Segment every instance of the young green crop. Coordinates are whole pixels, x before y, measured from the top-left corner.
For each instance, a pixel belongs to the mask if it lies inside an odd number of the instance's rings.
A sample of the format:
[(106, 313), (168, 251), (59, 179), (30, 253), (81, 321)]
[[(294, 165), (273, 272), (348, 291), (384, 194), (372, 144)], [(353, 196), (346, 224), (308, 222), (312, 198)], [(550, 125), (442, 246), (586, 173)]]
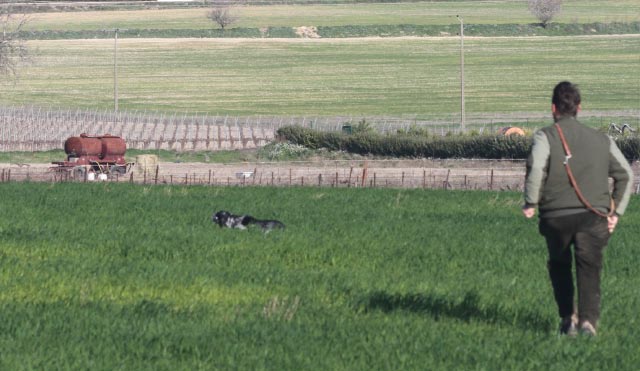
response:
[[(239, 35), (255, 39), (242, 42), (180, 39), (185, 36), (203, 38), (213, 27), (206, 17), (206, 8), (36, 13), (25, 27), (29, 31), (55, 34), (64, 39), (65, 32), (88, 32), (82, 38), (107, 37), (101, 41), (34, 41), (27, 44), (33, 50), (34, 64), (21, 68), (20, 84), (5, 84), (0, 104), (49, 106), (65, 108), (113, 109), (114, 66), (112, 34), (104, 30), (122, 29), (118, 58), (119, 108), (125, 110), (201, 113), (228, 115), (381, 116), (398, 116), (450, 118), (458, 114), (459, 89), (458, 32), (456, 15), (463, 15), (469, 36), (477, 26), (527, 27), (535, 21), (522, 1), (444, 1), (440, 2), (370, 3), (333, 0), (323, 4), (307, 4), (304, 0), (293, 4), (237, 7)], [(527, 40), (508, 38), (466, 42), (466, 114), (529, 112), (548, 106), (547, 91), (562, 78), (575, 81), (591, 94), (585, 97), (585, 110), (635, 110), (638, 96), (635, 52), (638, 48), (637, 36), (593, 39), (587, 37)], [(564, 35), (564, 28), (599, 23), (584, 32), (599, 34), (613, 23), (632, 25), (640, 21), (638, 1), (619, 1), (589, 0), (566, 2), (556, 20), (560, 26), (556, 34)], [(363, 35), (388, 36), (389, 27), (442, 27), (438, 40), (373, 40), (289, 43), (259, 40), (264, 32), (293, 37), (295, 28), (301, 26), (330, 27), (330, 37), (343, 37), (351, 34), (350, 28), (365, 28)], [(173, 37), (160, 41), (141, 39), (126, 42), (126, 32), (142, 33), (150, 37)], [(371, 34), (379, 26), (381, 32)]]
[[(231, 116), (244, 115), (317, 117), (328, 116), (362, 117), (373, 116), (387, 117), (452, 118), (459, 114), (460, 96), (459, 67), (459, 39), (450, 37), (429, 39), (418, 38), (305, 40), (241, 39), (128, 39), (119, 41), (118, 84), (119, 106), (121, 110), (178, 114)], [(580, 84), (583, 94), (583, 110), (588, 111), (628, 111), (637, 108), (638, 93), (636, 52), (640, 47), (640, 39), (634, 36), (609, 36), (611, 37), (493, 38), (468, 39), (465, 43), (465, 98), (467, 114), (546, 112), (550, 109), (548, 93), (558, 81), (567, 79)], [(8, 88), (0, 99), (0, 104), (112, 110), (113, 106), (113, 40), (68, 40), (64, 41), (35, 41), (28, 43), (38, 50), (38, 62), (22, 70), (20, 83)]]
[[(0, 183), (0, 285), (0, 309), (4, 315), (0, 325), (0, 366), (4, 369), (130, 369), (143, 370), (208, 369), (339, 370), (552, 369), (603, 368), (615, 365), (616, 370), (634, 370), (640, 359), (636, 351), (640, 344), (632, 329), (637, 306), (638, 260), (634, 251), (635, 231), (640, 223), (635, 197), (607, 249), (603, 280), (603, 314), (598, 339), (563, 339), (556, 336), (557, 317), (545, 269), (546, 252), (534, 222), (520, 216), (521, 195), (513, 193), (369, 189), (138, 186), (126, 184), (84, 184)], [(209, 221), (212, 212), (221, 209), (284, 221), (287, 229), (264, 234), (257, 230), (242, 231), (217, 228)]]
[[(444, 25), (457, 24), (456, 15), (463, 15), (467, 24), (499, 24), (512, 23), (527, 24), (537, 22), (536, 18), (528, 11), (526, 3), (518, 1), (472, 1), (432, 1), (383, 3), (379, 2), (351, 4), (336, 4), (340, 1), (331, 1), (327, 4), (267, 5), (234, 7), (232, 11), (239, 21), (232, 26), (247, 28), (276, 27), (369, 25)], [(210, 29), (218, 27), (205, 16), (209, 8), (190, 8), (188, 9), (163, 9), (63, 12), (40, 13), (33, 16), (26, 29), (35, 31), (56, 30), (100, 30), (117, 28), (126, 29)], [(568, 1), (563, 6), (562, 12), (553, 20), (560, 23), (631, 22), (640, 20), (640, 6), (635, 0), (619, 0), (614, 2), (603, 0)]]

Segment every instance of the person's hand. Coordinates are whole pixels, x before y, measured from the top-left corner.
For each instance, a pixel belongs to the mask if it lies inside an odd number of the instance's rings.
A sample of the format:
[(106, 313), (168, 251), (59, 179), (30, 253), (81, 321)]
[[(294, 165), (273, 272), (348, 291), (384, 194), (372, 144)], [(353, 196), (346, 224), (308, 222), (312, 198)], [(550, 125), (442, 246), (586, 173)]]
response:
[(522, 207), (522, 209), (523, 215), (527, 218), (532, 218), (535, 214), (535, 207), (531, 207), (526, 205)]
[(618, 222), (619, 218), (619, 216), (617, 215), (612, 215), (607, 218), (608, 222), (608, 230), (610, 234), (613, 233), (614, 230)]

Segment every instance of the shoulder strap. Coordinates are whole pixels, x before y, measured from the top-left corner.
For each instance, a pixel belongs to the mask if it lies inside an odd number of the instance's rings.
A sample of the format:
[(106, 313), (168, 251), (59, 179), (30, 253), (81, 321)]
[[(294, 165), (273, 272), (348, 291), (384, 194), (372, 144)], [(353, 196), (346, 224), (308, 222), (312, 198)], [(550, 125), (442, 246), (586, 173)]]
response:
[(566, 140), (563, 132), (559, 124), (555, 123), (556, 128), (563, 146), (565, 154), (565, 159), (563, 163), (564, 165), (571, 184), (575, 191), (578, 198), (585, 206), (588, 210), (602, 217), (606, 218), (613, 215), (615, 212), (615, 204), (612, 198), (610, 200), (610, 210), (608, 214), (606, 214), (594, 208), (586, 199), (580, 190), (578, 186), (575, 178), (572, 172), (569, 164), (569, 160), (572, 156), (570, 149)]

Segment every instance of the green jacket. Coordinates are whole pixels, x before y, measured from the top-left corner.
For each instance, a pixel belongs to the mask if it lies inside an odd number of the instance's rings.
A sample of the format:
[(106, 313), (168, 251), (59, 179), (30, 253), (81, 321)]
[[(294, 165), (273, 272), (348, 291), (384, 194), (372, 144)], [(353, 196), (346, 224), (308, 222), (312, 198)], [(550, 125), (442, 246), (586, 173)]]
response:
[[(580, 123), (573, 117), (558, 120), (570, 149), (572, 156), (568, 161), (577, 183), (584, 196), (594, 208), (606, 213), (610, 208), (610, 197), (614, 200), (616, 213), (621, 216), (627, 207), (632, 189), (633, 174), (630, 166), (613, 140), (608, 136)], [(538, 206), (541, 218), (553, 217), (583, 212), (587, 210), (577, 196), (575, 191), (571, 185), (564, 166), (565, 154), (557, 129), (553, 125), (541, 129), (535, 133), (532, 149), (527, 161), (525, 185), (525, 203), (529, 206)], [(613, 180), (613, 189), (610, 194), (610, 176)]]

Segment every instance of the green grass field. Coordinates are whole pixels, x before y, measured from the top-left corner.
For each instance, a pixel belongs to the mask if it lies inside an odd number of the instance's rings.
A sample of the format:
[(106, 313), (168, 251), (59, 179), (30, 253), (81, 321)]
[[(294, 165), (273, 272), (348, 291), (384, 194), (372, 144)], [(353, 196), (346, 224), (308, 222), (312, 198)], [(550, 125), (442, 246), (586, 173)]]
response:
[[(556, 312), (546, 274), (546, 250), (535, 223), (520, 216), (521, 195), (510, 193), (374, 189), (147, 187), (124, 184), (66, 184), (0, 183), (0, 286), (0, 368), (10, 370), (52, 369), (133, 370), (200, 370), (223, 369), (250, 370), (481, 370), (555, 370), (600, 369), (635, 370), (640, 359), (636, 334), (639, 275), (635, 240), (640, 218), (635, 196), (606, 252), (603, 280), (603, 309), (599, 338), (564, 339), (556, 336)], [(208, 218), (218, 208), (282, 220), (288, 227), (282, 232), (224, 230), (213, 226)]]
[[(455, 38), (401, 39), (265, 40), (243, 39), (124, 39), (118, 43), (118, 91), (120, 109), (129, 110), (228, 115), (379, 116), (449, 117), (459, 113), (460, 90), (459, 71), (459, 40)], [(637, 53), (640, 48), (640, 39), (636, 36), (597, 37), (507, 38), (468, 38), (465, 43), (465, 98), (467, 114), (545, 112), (549, 109), (550, 91), (559, 80), (568, 79), (579, 84), (583, 91), (583, 109), (589, 111), (609, 111), (637, 109), (640, 90)], [(20, 80), (15, 84), (5, 84), (0, 100), (3, 104), (106, 109), (113, 109), (113, 40), (29, 41), (37, 53), (33, 64), (22, 69)]]
[[(241, 6), (234, 9), (241, 20), (233, 26), (250, 28), (311, 26), (344, 27), (338, 34), (358, 32), (358, 26), (442, 25), (452, 32), (453, 37), (301, 40), (233, 39), (121, 39), (118, 44), (118, 96), (120, 110), (229, 115), (320, 116), (381, 116), (455, 119), (460, 110), (459, 41), (455, 35), (457, 23), (456, 14), (463, 15), (471, 33), (474, 25), (534, 23), (523, 1), (448, 1), (382, 4), (352, 4)], [(593, 37), (513, 38), (467, 38), (465, 42), (465, 94), (467, 115), (493, 113), (537, 113), (548, 110), (550, 89), (560, 80), (569, 79), (580, 84), (584, 94), (584, 110), (591, 111), (637, 110), (640, 91), (637, 55), (640, 47), (638, 35)], [(114, 75), (113, 40), (29, 41), (34, 63), (20, 68), (20, 79), (1, 83), (0, 104), (47, 106), (76, 109), (113, 109)], [(32, 14), (27, 30), (93, 31), (117, 28), (133, 30), (148, 29), (173, 30), (212, 28), (203, 8), (42, 13)], [(557, 21), (565, 24), (591, 22), (637, 22), (640, 18), (640, 4), (632, 0), (616, 1), (566, 1)]]
[[(512, 193), (369, 189), (142, 186), (126, 184), (54, 184), (48, 183), (0, 183), (0, 370), (6, 370), (519, 370), (637, 370), (640, 342), (636, 334), (640, 280), (636, 232), (640, 224), (636, 195), (605, 253), (602, 318), (598, 338), (558, 338), (556, 311), (546, 273), (546, 251), (535, 222), (520, 216), (521, 194)], [(217, 115), (455, 117), (459, 111), (459, 38), (453, 37), (304, 40), (242, 39), (121, 39), (118, 43), (118, 87), (120, 110)], [(639, 35), (589, 37), (465, 38), (466, 108), (468, 115), (548, 113), (551, 89), (560, 80), (568, 79), (581, 85), (585, 111), (613, 113), (640, 108)], [(34, 63), (21, 69), (17, 82), (0, 82), (0, 104), (107, 110), (113, 109), (113, 40), (30, 41)], [(522, 1), (470, 1), (357, 4), (240, 6), (238, 28), (317, 26), (456, 25), (455, 14), (462, 14), (467, 24), (535, 23)], [(30, 31), (115, 29), (211, 29), (203, 9), (160, 10), (33, 14)], [(558, 23), (639, 22), (638, 1), (566, 1)], [(210, 214), (219, 209), (283, 220), (287, 230), (272, 232), (224, 230), (211, 225)], [(8, 154), (9, 162), (43, 161), (61, 151), (38, 155)], [(222, 153), (216, 160), (236, 159), (237, 153)]]
[[(537, 21), (528, 11), (526, 1), (476, 1), (381, 3), (337, 4), (240, 6), (232, 10), (239, 20), (232, 27), (258, 28), (263, 27), (334, 26), (355, 25), (393, 25), (397, 24), (434, 25), (459, 24), (456, 15), (462, 15), (466, 23), (475, 24), (536, 23)], [(208, 8), (175, 9), (100, 11), (84, 12), (42, 13), (34, 14), (27, 30), (90, 30), (120, 28), (125, 29), (199, 29), (218, 28), (206, 16)], [(554, 21), (561, 23), (624, 22), (640, 21), (640, 4), (633, 0), (614, 1), (594, 0), (581, 1), (564, 1), (563, 10)]]

